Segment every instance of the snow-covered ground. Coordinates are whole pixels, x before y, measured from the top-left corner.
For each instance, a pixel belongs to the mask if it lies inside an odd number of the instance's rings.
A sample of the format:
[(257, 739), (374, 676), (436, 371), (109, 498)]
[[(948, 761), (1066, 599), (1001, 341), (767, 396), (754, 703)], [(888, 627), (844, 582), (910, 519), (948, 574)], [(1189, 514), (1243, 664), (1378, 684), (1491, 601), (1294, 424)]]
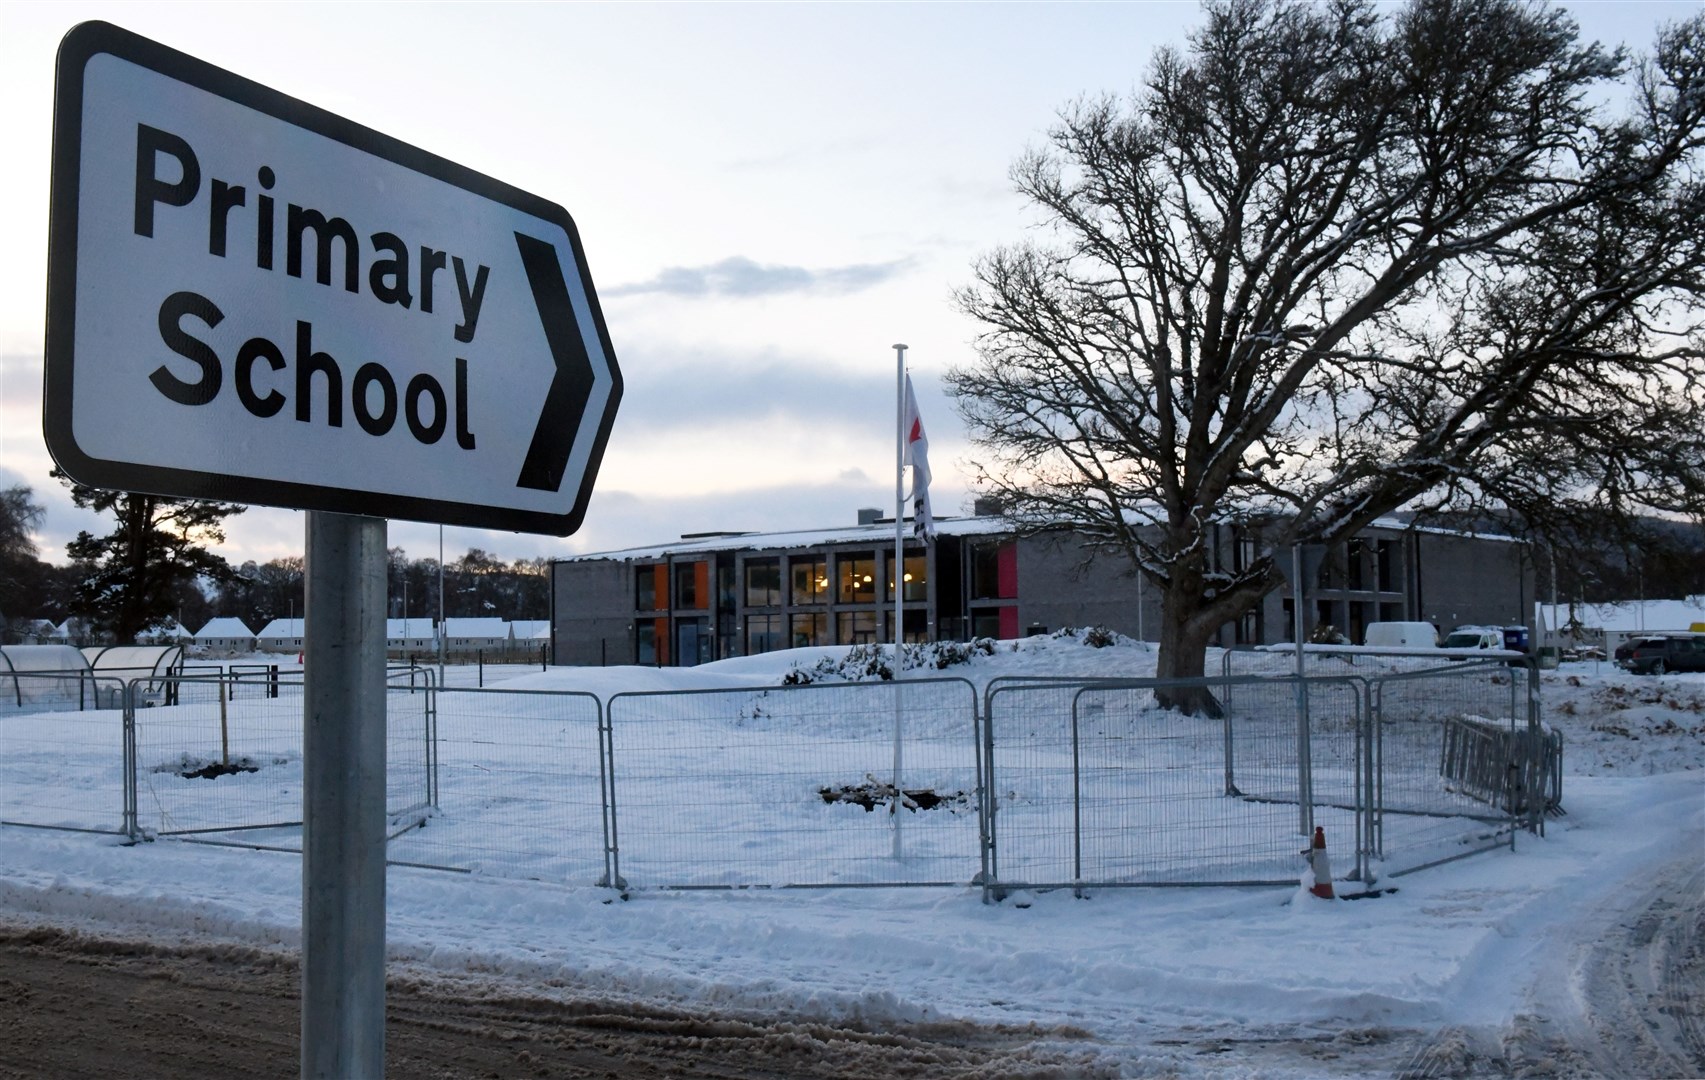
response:
[[(1317, 901), (1299, 888), (1102, 890), (1080, 900), (1068, 890), (1016, 896), (989, 906), (973, 888), (634, 893), (623, 902), (601, 889), (397, 867), (388, 876), (388, 941), (392, 962), (459, 976), (519, 982), (539, 993), (589, 992), (680, 1007), (870, 1023), (940, 1019), (1031, 1026), (1039, 1053), (1060, 1055), (1077, 1072), (1107, 1075), (1315, 1075), (1409, 1068), (1417, 1075), (1473, 1075), (1473, 1063), (1526, 1044), (1526, 1061), (1552, 1061), (1552, 1073), (1603, 1071), (1566, 1036), (1597, 1024), (1592, 955), (1640, 903), (1679, 896), (1697, 906), (1705, 868), (1705, 676), (1635, 677), (1586, 662), (1543, 674), (1544, 719), (1565, 735), (1564, 816), (1552, 820), (1543, 839), (1521, 834), (1514, 846), (1389, 881), (1398, 891), (1364, 901)], [(291, 947), (300, 933), (300, 859), (287, 854), (160, 842), (125, 847), (110, 837), (0, 827), (0, 918), (81, 926), (109, 933)], [(486, 668), (486, 685), (594, 692), (772, 685), (790, 668), (827, 654), (819, 650), (734, 660), (690, 670)], [(981, 684), (1005, 674), (1135, 677), (1152, 671), (1153, 653), (1130, 642), (1096, 650), (1069, 640), (1037, 639), (952, 670)], [(1650, 1075), (1667, 1059), (1657, 1055), (1625, 1074)], [(453, 669), (451, 685), (471, 685), (473, 669)]]

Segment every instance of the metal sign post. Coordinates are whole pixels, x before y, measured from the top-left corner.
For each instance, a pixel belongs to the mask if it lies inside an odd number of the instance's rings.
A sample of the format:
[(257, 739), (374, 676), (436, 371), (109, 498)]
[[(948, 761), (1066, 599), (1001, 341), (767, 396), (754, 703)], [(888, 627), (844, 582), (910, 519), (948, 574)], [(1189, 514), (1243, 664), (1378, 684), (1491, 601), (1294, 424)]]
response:
[(301, 1076), (306, 1080), (383, 1076), (385, 995), (386, 745), (385, 623), (387, 522), (383, 519), (311, 511), (307, 516), (305, 646)]

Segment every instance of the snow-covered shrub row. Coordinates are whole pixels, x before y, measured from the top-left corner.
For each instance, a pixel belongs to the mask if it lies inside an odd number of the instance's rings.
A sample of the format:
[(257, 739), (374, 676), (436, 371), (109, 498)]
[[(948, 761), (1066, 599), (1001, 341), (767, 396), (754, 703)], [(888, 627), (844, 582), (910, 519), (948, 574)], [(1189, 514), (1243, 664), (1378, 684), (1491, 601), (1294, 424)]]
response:
[[(891, 645), (854, 645), (840, 658), (825, 657), (808, 667), (796, 666), (784, 675), (782, 685), (809, 685), (822, 680), (853, 682), (892, 680)], [(903, 670), (943, 670), (994, 655), (999, 642), (987, 637), (965, 642), (946, 641), (903, 645)], [(1097, 649), (1133, 643), (1130, 639), (1102, 625), (1079, 628), (1064, 628), (1050, 635), (1054, 641), (1073, 641)], [(1017, 652), (1026, 646), (1025, 640), (1009, 642), (1010, 651)]]
[[(891, 646), (854, 645), (840, 658), (824, 657), (808, 668), (796, 666), (784, 675), (781, 684), (790, 686), (809, 685), (822, 680), (852, 682), (892, 680)], [(939, 642), (903, 645), (903, 670), (941, 670), (967, 663), (980, 656), (993, 656), (997, 642), (988, 638), (978, 638), (968, 642)]]
[(1067, 639), (1076, 640), (1089, 647), (1102, 648), (1129, 642), (1128, 638), (1106, 627), (1100, 625), (1080, 628), (1063, 628), (1055, 632), (1052, 636), (1057, 639)]

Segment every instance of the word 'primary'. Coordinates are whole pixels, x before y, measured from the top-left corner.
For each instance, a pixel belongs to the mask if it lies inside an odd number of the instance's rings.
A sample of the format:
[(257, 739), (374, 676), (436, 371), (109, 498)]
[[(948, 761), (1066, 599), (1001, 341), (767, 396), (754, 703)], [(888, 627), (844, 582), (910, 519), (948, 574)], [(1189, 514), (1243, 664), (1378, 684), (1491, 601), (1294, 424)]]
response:
[[(454, 415), (457, 446), (467, 451), (476, 448), (468, 420), (468, 364), (458, 356), (454, 364), (453, 407), (437, 377), (420, 371), (403, 386), (384, 364), (370, 361), (358, 367), (349, 382), (350, 410), (361, 429), (376, 437), (390, 432), (401, 414), (412, 437), (427, 445), (440, 440)], [(473, 342), (491, 271), (480, 263), (471, 275), (463, 257), (422, 245), (417, 252), (392, 232), (379, 231), (368, 236), (373, 255), (365, 280), (370, 294), (383, 304), (434, 314), (439, 274), (447, 270), (453, 277), (461, 316), (451, 332), (455, 342)], [(334, 428), (343, 426), (344, 376), (335, 357), (312, 349), (312, 324), (297, 320), (293, 379), (281, 384), (257, 379), (257, 362), (274, 374), (291, 365), (283, 349), (266, 337), (251, 337), (235, 351), (232, 380), (241, 405), (255, 417), (270, 418), (285, 409), (287, 389), (295, 395), (294, 419), (312, 423), (314, 375), (322, 375), (326, 393), (325, 422)], [(185, 380), (163, 364), (150, 373), (150, 381), (166, 398), (183, 405), (204, 405), (216, 399), (226, 381), (219, 352), (184, 326), (191, 317), (213, 330), (226, 318), (218, 303), (198, 293), (180, 290), (164, 298), (157, 323), (163, 344), (200, 368), (197, 380)], [(191, 208), (203, 194), (199, 157), (185, 138), (158, 128), (137, 124), (133, 228), (136, 235), (153, 239), (157, 206)], [(343, 290), (360, 294), (362, 244), (349, 220), (287, 201), (284, 212), (284, 273), (302, 279), (305, 242), (312, 236), (315, 283), (334, 286), (334, 250), (341, 248)], [(248, 188), (212, 177), (207, 194), (207, 255), (225, 259), (231, 244), (233, 217), (248, 213)], [(266, 194), (278, 181), (273, 169), (263, 164), (258, 170), (253, 229), (255, 267), (274, 271), (279, 232), (276, 199)], [(176, 180), (161, 177), (162, 158), (177, 162)]]

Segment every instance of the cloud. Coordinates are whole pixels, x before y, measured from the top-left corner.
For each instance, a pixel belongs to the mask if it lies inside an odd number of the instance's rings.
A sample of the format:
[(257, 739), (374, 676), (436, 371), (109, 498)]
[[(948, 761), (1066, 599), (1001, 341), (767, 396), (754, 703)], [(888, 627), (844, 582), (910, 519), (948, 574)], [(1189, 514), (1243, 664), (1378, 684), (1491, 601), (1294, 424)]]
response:
[(656, 293), (685, 297), (723, 297), (748, 298), (791, 293), (817, 293), (843, 295), (870, 288), (897, 277), (912, 266), (913, 260), (909, 258), (882, 263), (811, 269), (797, 266), (762, 264), (743, 256), (734, 256), (706, 266), (666, 268), (649, 281), (600, 289), (600, 295), (607, 298)]

